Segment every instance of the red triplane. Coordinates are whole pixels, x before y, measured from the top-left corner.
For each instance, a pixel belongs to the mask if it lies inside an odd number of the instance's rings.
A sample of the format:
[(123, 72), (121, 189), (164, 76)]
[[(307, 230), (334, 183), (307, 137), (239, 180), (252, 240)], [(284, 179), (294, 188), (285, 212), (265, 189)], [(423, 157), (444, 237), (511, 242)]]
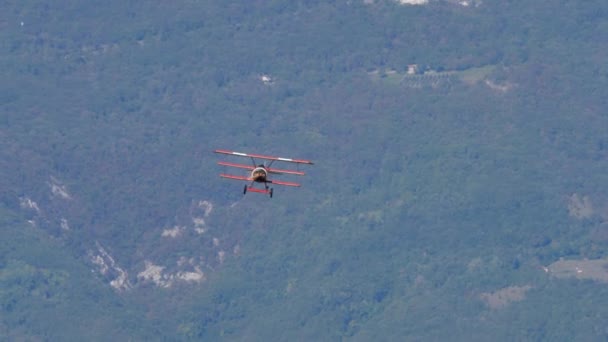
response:
[[(236, 180), (249, 181), (251, 185), (245, 185), (243, 192), (244, 195), (248, 191), (266, 194), (273, 198), (273, 188), (269, 188), (269, 184), (284, 185), (282, 186), (300, 187), (298, 183), (278, 181), (269, 179), (270, 174), (281, 174), (304, 175), (304, 172), (292, 170), (287, 170), (272, 168), (270, 167), (275, 161), (279, 161), (300, 164), (313, 164), (311, 161), (305, 160), (294, 159), (242, 153), (224, 150), (214, 150), (215, 153), (251, 158), (252, 165), (246, 165), (220, 161), (219, 165), (245, 169), (250, 171), (249, 177), (224, 174), (220, 174), (220, 177)], [(255, 183), (264, 183), (264, 189), (259, 189), (254, 187)], [(256, 164), (256, 158), (265, 160), (270, 162), (260, 164)]]

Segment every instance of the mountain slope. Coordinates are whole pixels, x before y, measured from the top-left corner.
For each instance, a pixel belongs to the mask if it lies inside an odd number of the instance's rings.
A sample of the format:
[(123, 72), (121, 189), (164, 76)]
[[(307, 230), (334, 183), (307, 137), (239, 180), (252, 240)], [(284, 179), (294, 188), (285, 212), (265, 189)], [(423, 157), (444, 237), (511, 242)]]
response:
[[(2, 317), (0, 330), (7, 337), (29, 339), (219, 339), (241, 340), (428, 339), (600, 339), (606, 336), (605, 273), (600, 265), (607, 256), (607, 143), (605, 46), (607, 5), (600, 1), (564, 1), (548, 4), (513, 1), (465, 6), (440, 0), (414, 7), (391, 1), (167, 3), (109, 1), (103, 7), (64, 0), (48, 4), (37, 1), (6, 2), (0, 5), (1, 65), (7, 74), (0, 83), (0, 165)], [(274, 199), (241, 193), (242, 184), (218, 179), (216, 148), (314, 160), (299, 189), (275, 187)]]

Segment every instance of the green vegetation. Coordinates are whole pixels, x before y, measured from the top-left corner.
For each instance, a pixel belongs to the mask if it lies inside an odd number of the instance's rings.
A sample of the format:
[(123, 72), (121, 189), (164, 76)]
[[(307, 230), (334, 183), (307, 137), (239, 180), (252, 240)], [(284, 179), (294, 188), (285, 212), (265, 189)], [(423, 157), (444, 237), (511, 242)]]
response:
[(3, 209), (0, 224), (0, 309), (2, 313), (0, 324), (0, 339), (5, 340), (69, 340), (76, 337), (93, 340), (126, 339), (133, 336), (143, 339), (158, 338), (164, 335), (154, 325), (144, 321), (142, 316), (143, 312), (126, 299), (118, 298), (110, 289), (94, 279), (87, 268), (65, 251), (65, 246), (42, 232), (23, 223), (18, 223), (19, 219)]
[[(570, 268), (553, 274), (550, 265), (594, 265), (608, 257), (608, 135), (607, 2), (598, 0), (541, 2), (511, 1), (489, 2), (467, 7), (439, 0), (424, 6), (403, 6), (391, 1), (224, 1), (212, 3), (108, 0), (102, 5), (85, 2), (4, 1), (0, 5), (0, 172), (0, 340), (404, 340), (602, 340), (607, 338), (608, 286), (601, 276), (576, 276)], [(219, 179), (214, 148), (312, 159), (301, 189), (275, 188), (273, 199), (240, 192), (242, 184)], [(406, 75), (411, 63), (436, 74)]]

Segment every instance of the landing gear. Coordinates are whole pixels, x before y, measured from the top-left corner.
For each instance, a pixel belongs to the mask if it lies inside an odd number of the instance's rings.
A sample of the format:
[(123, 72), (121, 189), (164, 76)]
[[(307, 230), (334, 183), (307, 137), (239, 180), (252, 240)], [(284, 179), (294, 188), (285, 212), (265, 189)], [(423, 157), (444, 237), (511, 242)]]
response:
[(245, 185), (243, 190), (243, 194), (246, 194), (247, 192), (248, 187), (249, 186)]
[(265, 182), (265, 188), (267, 195), (268, 193), (271, 199), (273, 196), (273, 188), (269, 188), (268, 183), (269, 182)]

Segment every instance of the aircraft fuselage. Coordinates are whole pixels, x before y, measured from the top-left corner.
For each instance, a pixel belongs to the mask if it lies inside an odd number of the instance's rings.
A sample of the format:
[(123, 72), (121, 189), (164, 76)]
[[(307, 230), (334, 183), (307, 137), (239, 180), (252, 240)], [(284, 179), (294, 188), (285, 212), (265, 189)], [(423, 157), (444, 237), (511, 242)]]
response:
[(256, 182), (263, 183), (267, 182), (267, 177), (268, 173), (265, 167), (261, 166), (257, 166), (259, 167), (254, 168), (251, 173), (251, 179)]

